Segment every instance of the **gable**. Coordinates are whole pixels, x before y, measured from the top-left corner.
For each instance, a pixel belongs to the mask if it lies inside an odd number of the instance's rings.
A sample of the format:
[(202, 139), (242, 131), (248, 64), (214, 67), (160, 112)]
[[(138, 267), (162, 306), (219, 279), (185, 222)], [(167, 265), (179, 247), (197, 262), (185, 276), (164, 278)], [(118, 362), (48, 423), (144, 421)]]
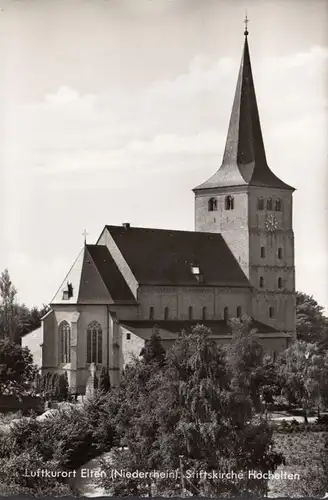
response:
[[(73, 264), (65, 278), (61, 284), (55, 295), (51, 301), (52, 304), (76, 304), (78, 301), (78, 296), (79, 292), (81, 275), (84, 259), (84, 247), (80, 252), (77, 258)], [(72, 284), (73, 293), (72, 297), (65, 299), (63, 297), (64, 291), (67, 290), (67, 282)]]
[(78, 296), (78, 303), (96, 303), (103, 302), (112, 304), (113, 300), (98, 270), (90, 252), (89, 246), (86, 246), (84, 254), (83, 265), (82, 265), (80, 285)]

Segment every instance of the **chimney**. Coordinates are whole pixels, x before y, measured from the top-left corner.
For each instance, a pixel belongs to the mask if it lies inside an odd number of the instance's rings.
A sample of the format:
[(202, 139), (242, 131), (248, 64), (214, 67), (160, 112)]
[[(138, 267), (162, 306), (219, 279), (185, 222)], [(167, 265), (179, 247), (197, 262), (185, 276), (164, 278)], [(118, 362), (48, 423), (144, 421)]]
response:
[(130, 228), (130, 223), (126, 222), (121, 225), (126, 229)]

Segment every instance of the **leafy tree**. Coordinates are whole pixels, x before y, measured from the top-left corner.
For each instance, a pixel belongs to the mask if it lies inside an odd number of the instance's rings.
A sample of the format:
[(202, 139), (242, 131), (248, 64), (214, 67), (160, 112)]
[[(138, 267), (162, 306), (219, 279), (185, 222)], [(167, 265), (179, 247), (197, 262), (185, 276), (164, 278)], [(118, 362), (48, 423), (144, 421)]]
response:
[(102, 391), (106, 392), (110, 391), (111, 387), (109, 372), (109, 371), (107, 368), (103, 367), (101, 371), (99, 383), (99, 389)]
[(324, 314), (324, 308), (311, 296), (297, 291), (296, 300), (296, 324), (297, 338), (306, 342), (324, 342), (327, 346), (328, 342), (328, 319)]
[(140, 354), (143, 358), (145, 363), (147, 364), (155, 361), (159, 363), (163, 363), (165, 356), (165, 350), (162, 345), (160, 336), (158, 330), (154, 329), (150, 338), (150, 339), (145, 341), (145, 345)]
[(30, 332), (40, 327), (41, 325), (41, 319), (51, 308), (47, 305), (43, 304), (40, 308), (36, 307), (29, 308), (23, 304), (19, 304), (16, 308), (17, 320), (16, 318), (17, 328), (17, 332), (16, 337), (20, 338)]
[(27, 347), (23, 348), (7, 339), (0, 339), (0, 393), (22, 393), (27, 390), (34, 379), (37, 371), (37, 367), (33, 363), (32, 355)]
[(262, 401), (272, 402), (273, 394), (279, 393), (279, 383), (275, 367), (270, 357), (264, 356), (263, 349), (256, 335), (256, 330), (252, 328), (252, 319), (246, 315), (239, 319), (231, 319), (229, 322), (232, 329), (232, 341), (226, 346), (227, 360), (232, 384), (236, 389), (247, 396), (251, 397), (253, 404), (257, 411), (263, 410)]
[(284, 391), (290, 403), (297, 403), (301, 405), (303, 409), (305, 422), (307, 422), (307, 415), (310, 408), (317, 407), (319, 413), (322, 395), (327, 392), (328, 364), (328, 358), (327, 354), (322, 354), (316, 344), (307, 343), (303, 341), (298, 341), (293, 344), (281, 354), (277, 362), (280, 374), (284, 381)]
[(8, 269), (5, 269), (0, 276), (0, 333), (3, 337), (8, 338), (12, 341), (19, 343), (22, 336), (41, 326), (41, 319), (50, 309), (50, 307), (44, 304), (40, 308), (36, 307), (29, 308), (24, 304), (17, 303), (17, 291), (11, 280)]
[(58, 384), (58, 399), (61, 401), (67, 401), (69, 397), (69, 387), (67, 373), (65, 370), (65, 372), (59, 375)]
[[(145, 360), (136, 360), (127, 370), (121, 386), (110, 393), (107, 399), (113, 420), (121, 430), (121, 444), (126, 447), (125, 451), (114, 454), (114, 468), (124, 464), (124, 469), (155, 470), (174, 470), (180, 468), (179, 456), (183, 456), (183, 467), (198, 474), (202, 470), (219, 472), (233, 470), (238, 472), (253, 469), (268, 472), (281, 463), (282, 457), (271, 450), (272, 440), (272, 431), (266, 421), (257, 416), (251, 398), (232, 383), (225, 353), (214, 340), (209, 339), (209, 330), (201, 326), (196, 326), (191, 334), (182, 333), (167, 354), (164, 363), (150, 363)], [(186, 494), (210, 495), (264, 494), (267, 489), (267, 481), (249, 479), (245, 473), (242, 478), (207, 480), (197, 474), (189, 477), (185, 484)], [(176, 495), (181, 493), (181, 485), (170, 478), (155, 479), (155, 489), (151, 480), (142, 478), (112, 482), (109, 475), (101, 482), (107, 489), (111, 488), (111, 493), (124, 495), (137, 494)]]
[(13, 341), (15, 340), (15, 336), (16, 324), (15, 317), (16, 301), (17, 291), (12, 282), (9, 275), (8, 269), (5, 269), (0, 276), (0, 288), (1, 310), (1, 330), (3, 335)]
[(49, 396), (55, 399), (57, 399), (59, 398), (60, 390), (60, 375), (56, 373), (52, 373), (54, 374), (51, 374), (51, 379), (49, 376), (49, 386), (51, 383), (51, 387), (49, 387)]

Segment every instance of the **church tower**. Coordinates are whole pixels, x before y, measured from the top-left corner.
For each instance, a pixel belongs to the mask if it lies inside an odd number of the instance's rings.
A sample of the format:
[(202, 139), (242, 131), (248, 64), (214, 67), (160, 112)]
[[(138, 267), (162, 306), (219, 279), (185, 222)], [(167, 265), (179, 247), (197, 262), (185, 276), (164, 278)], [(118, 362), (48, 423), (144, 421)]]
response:
[(212, 177), (194, 189), (195, 197), (195, 230), (202, 232), (216, 232), (221, 233), (250, 282), (252, 290), (252, 308), (251, 315), (257, 320), (272, 326), (280, 331), (295, 335), (295, 280), (294, 257), (294, 239), (292, 221), (292, 195), (295, 189), (278, 178), (270, 169), (267, 163), (260, 122), (249, 53), (247, 23), (246, 17), (245, 41), (223, 158), (221, 166)]

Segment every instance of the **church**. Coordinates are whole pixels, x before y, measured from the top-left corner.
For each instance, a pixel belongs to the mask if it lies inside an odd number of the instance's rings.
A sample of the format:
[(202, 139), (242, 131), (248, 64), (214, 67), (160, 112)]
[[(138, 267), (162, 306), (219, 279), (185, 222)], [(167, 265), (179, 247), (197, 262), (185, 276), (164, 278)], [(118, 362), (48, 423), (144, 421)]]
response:
[[(193, 325), (202, 324), (210, 328), (212, 337), (220, 344), (230, 342), (231, 334), (228, 319), (240, 317), (244, 313), (250, 316), (264, 349), (274, 357), (295, 339), (295, 288), (294, 239), (292, 221), (292, 197), (294, 189), (276, 176), (268, 166), (263, 140), (252, 73), (248, 41), (248, 32), (246, 26), (243, 52), (221, 166), (214, 175), (193, 189), (195, 200), (195, 231), (181, 231), (133, 227), (127, 222), (120, 226), (106, 225), (95, 244), (85, 244), (51, 302), (51, 309), (43, 319), (39, 339), (41, 371), (67, 372), (71, 391), (83, 395), (91, 372), (99, 373), (103, 366), (109, 369), (112, 386), (119, 382), (121, 371), (133, 353), (138, 354), (156, 326), (160, 334), (164, 346), (169, 347), (181, 330), (189, 330)], [(28, 345), (28, 335), (24, 343)]]

